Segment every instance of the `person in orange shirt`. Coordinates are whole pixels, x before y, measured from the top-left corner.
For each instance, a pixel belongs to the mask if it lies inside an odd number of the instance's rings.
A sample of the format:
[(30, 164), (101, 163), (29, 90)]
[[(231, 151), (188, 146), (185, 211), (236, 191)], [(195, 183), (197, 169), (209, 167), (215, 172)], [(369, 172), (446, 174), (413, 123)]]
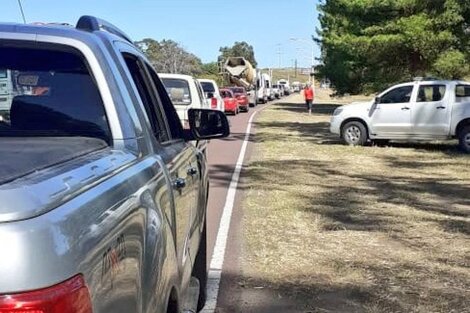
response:
[(312, 87), (311, 84), (307, 84), (304, 89), (304, 96), (307, 108), (309, 112), (309, 114), (311, 114), (312, 106), (314, 98), (314, 92)]

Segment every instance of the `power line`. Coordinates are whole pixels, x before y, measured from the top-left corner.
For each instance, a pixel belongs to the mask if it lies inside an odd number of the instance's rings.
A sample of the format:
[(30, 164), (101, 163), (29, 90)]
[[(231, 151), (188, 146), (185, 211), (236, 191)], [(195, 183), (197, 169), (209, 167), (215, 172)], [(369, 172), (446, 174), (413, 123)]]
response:
[(26, 20), (25, 15), (23, 9), (23, 7), (21, 1), (22, 0), (18, 0), (18, 3), (21, 13), (24, 24), (26, 24)]

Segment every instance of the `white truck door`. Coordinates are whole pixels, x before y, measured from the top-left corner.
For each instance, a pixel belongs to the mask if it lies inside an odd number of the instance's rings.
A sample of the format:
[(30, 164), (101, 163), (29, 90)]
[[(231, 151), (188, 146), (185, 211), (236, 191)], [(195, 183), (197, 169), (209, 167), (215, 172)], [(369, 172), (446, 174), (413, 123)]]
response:
[(395, 138), (400, 137), (406, 137), (410, 135), (411, 131), (411, 111), (412, 109), (411, 98), (413, 91), (413, 85), (406, 85), (397, 87), (385, 92), (384, 94), (380, 96), (380, 102), (374, 105), (370, 112), (371, 124), (371, 133), (380, 137), (391, 137)]
[(450, 108), (447, 94), (451, 93), (446, 91), (446, 84), (420, 84), (412, 112), (412, 130), (413, 134), (418, 135), (445, 136), (449, 134), (450, 125), (449, 120)]

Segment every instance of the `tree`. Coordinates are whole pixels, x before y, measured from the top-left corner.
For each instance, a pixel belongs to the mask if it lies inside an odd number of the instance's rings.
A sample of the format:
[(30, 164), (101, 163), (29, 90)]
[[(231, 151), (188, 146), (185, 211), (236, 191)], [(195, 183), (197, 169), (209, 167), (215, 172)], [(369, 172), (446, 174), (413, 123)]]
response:
[(325, 0), (319, 5), (321, 30), (318, 30), (319, 40), (322, 46), (322, 57), (323, 65), (320, 69), (320, 74), (329, 77), (339, 93), (354, 93), (379, 90), (385, 86), (417, 76), (438, 75), (444, 78), (459, 78), (468, 73), (468, 66), (470, 59), (469, 35), (464, 34), (470, 15), (470, 5), (468, 0), (345, 0)]
[(135, 43), (144, 53), (158, 72), (172, 73), (194, 75), (199, 75), (202, 71), (202, 63), (200, 59), (193, 54), (188, 52), (177, 43), (171, 40), (163, 40), (159, 42), (153, 39), (147, 38)]
[(249, 61), (255, 68), (257, 65), (255, 57), (253, 46), (249, 45), (247, 42), (243, 41), (244, 42), (235, 42), (233, 46), (231, 47), (221, 47), (219, 50), (220, 54), (218, 58), (219, 63), (220, 62), (225, 60), (229, 57), (242, 57)]
[(224, 80), (222, 75), (220, 75), (220, 71), (219, 66), (217, 62), (209, 62), (211, 63), (206, 63), (202, 65), (202, 70), (201, 74), (198, 75), (198, 78), (210, 79), (215, 80), (219, 87), (224, 85)]

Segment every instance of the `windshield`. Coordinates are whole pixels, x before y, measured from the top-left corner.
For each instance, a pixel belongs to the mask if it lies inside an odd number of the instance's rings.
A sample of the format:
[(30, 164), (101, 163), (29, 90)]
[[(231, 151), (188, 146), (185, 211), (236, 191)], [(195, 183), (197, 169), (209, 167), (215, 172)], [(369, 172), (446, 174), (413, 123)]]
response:
[(110, 132), (102, 100), (97, 87), (89, 72), (84, 59), (77, 51), (55, 45), (36, 45), (32, 48), (29, 44), (22, 47), (17, 44), (13, 45), (3, 41), (0, 50), (0, 137), (63, 137), (74, 136), (99, 138), (110, 142)]
[(189, 89), (189, 85), (187, 81), (183, 79), (167, 78), (162, 78), (162, 81), (168, 94), (174, 105), (188, 105), (192, 102), (191, 98), (191, 94)]

